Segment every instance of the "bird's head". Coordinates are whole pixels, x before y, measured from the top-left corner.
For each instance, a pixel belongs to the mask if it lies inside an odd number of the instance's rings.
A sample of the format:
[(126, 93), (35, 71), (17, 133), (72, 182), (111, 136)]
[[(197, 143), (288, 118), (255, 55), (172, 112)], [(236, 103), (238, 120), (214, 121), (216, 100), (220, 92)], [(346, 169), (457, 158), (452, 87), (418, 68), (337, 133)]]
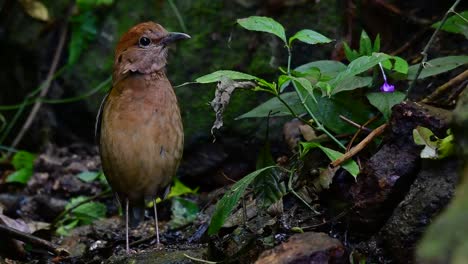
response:
[(117, 45), (115, 54), (114, 67), (114, 78), (118, 76), (122, 76), (130, 72), (137, 72), (143, 74), (148, 74), (162, 70), (165, 66), (167, 62), (167, 55), (168, 45), (174, 41), (191, 38), (186, 33), (169, 32), (160, 25), (153, 22), (144, 22), (133, 27), (123, 35)]

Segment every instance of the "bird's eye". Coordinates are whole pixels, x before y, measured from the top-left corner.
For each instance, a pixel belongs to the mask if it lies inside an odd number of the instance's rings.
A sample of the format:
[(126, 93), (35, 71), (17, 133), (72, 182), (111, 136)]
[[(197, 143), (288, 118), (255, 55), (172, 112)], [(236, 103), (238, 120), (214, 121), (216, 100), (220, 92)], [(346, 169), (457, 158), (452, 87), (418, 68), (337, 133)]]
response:
[(151, 40), (149, 38), (145, 37), (141, 37), (139, 40), (139, 44), (141, 47), (145, 47), (151, 44)]

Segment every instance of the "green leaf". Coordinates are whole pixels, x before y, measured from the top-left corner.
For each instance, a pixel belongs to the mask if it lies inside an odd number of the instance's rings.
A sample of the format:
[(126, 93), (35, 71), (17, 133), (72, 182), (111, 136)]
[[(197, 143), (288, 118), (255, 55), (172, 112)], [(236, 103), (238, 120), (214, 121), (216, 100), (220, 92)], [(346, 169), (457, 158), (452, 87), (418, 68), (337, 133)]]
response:
[(351, 77), (344, 79), (338, 83), (332, 91), (331, 94), (336, 94), (343, 91), (347, 91), (368, 86), (372, 83), (372, 77), (367, 77), (351, 76)]
[[(303, 158), (311, 149), (316, 148), (320, 148), (327, 156), (332, 162), (343, 156), (343, 153), (334, 150), (326, 147), (323, 147), (320, 143), (316, 142), (301, 142), (300, 145), (300, 157)], [(356, 178), (359, 173), (359, 168), (356, 162), (355, 161), (350, 159), (343, 164), (342, 165), (343, 168)]]
[(320, 79), (321, 80), (325, 78), (332, 78), (336, 77), (339, 73), (346, 70), (348, 68), (344, 64), (338, 61), (328, 60), (319, 60), (321, 61), (316, 61), (302, 65), (296, 68), (295, 71), (302, 72), (304, 73), (309, 71), (310, 69), (317, 68), (319, 69), (322, 76)]
[[(466, 20), (468, 20), (468, 11), (464, 11), (458, 14), (461, 16), (456, 15), (456, 14), (449, 17), (445, 22), (441, 29), (442, 30), (452, 33), (456, 33), (465, 35), (466, 38), (468, 38), (468, 26)], [(432, 25), (433, 28), (438, 28), (441, 22), (441, 21), (438, 22)], [(465, 20), (461, 19), (462, 16)]]
[(268, 17), (256, 16), (252, 16), (250, 17), (237, 20), (237, 23), (244, 28), (248, 30), (264, 32), (276, 35), (286, 44), (286, 37), (284, 27), (279, 23), (273, 19)]
[(6, 182), (12, 183), (13, 182), (24, 184), (26, 184), (32, 176), (33, 172), (34, 162), (37, 156), (27, 151), (17, 151), (13, 157), (11, 162), (16, 171), (11, 174), (6, 178)]
[(394, 56), (391, 58), (395, 60), (393, 67), (393, 70), (399, 73), (406, 75), (408, 72), (409, 66), (407, 62), (407, 61), (402, 58), (397, 56)]
[[(350, 173), (355, 179), (359, 173), (359, 167), (355, 161), (351, 159), (341, 165), (344, 169)], [(343, 153), (334, 150), (326, 147), (320, 146), (319, 147), (327, 156), (331, 161), (334, 161), (343, 156)]]
[(304, 78), (301, 78), (291, 77), (291, 79), (295, 85), (299, 84), (308, 92), (309, 96), (310, 96), (315, 100), (313, 101), (318, 101), (315, 99), (314, 90), (314, 89), (310, 81)]
[[(407, 62), (403, 58), (396, 56), (392, 56), (387, 60), (383, 61), (382, 64), (383, 68), (387, 69), (388, 70), (393, 70), (401, 74), (406, 76), (407, 73), (408, 75), (408, 71), (409, 67)], [(394, 61), (393, 63), (391, 62)]]
[(452, 134), (449, 129), (448, 134), (448, 136), (440, 140), (438, 146), (437, 150), (438, 158), (443, 158), (451, 156), (455, 154), (455, 143), (454, 145), (455, 140), (453, 134)]
[[(271, 170), (265, 171), (261, 173), (254, 179), (253, 184), (253, 188), (258, 206), (263, 209), (267, 208), (272, 204), (276, 202), (282, 198), (286, 193), (286, 187), (284, 183), (279, 181), (280, 177), (279, 172), (277, 168), (272, 168)], [(257, 161), (256, 165), (256, 169), (261, 169), (265, 167), (275, 165), (275, 163), (270, 150), (270, 144), (267, 142), (260, 151)]]
[(172, 215), (171, 219), (168, 224), (171, 229), (176, 229), (187, 225), (193, 222), (197, 217), (198, 212), (199, 214), (199, 209), (196, 203), (179, 197), (177, 197), (172, 200), (172, 204), (171, 209)]
[(437, 157), (437, 152), (438, 140), (439, 140), (433, 133), (430, 129), (423, 127), (419, 126), (414, 129), (413, 130), (413, 139), (416, 145), (423, 145), (424, 147), (420, 154), (421, 158), (427, 158), (436, 159)]
[(343, 42), (343, 46), (346, 58), (351, 62), (359, 57), (359, 53), (356, 51), (351, 49), (346, 42)]
[(380, 52), (380, 34), (377, 34), (375, 41), (374, 40), (373, 52)]
[(198, 187), (194, 189), (192, 189), (183, 184), (179, 179), (175, 177), (174, 180), (174, 184), (171, 188), (170, 192), (167, 197), (168, 199), (173, 197), (177, 197), (186, 194), (193, 194), (197, 193), (198, 189)]
[(33, 174), (33, 170), (30, 168), (22, 168), (17, 170), (11, 174), (7, 176), (6, 181), (6, 182), (11, 183), (16, 182), (14, 183), (26, 184), (32, 176)]
[(415, 144), (424, 146), (424, 148), (421, 152), (420, 155), (421, 158), (440, 159), (453, 155), (455, 152), (454, 137), (450, 130), (448, 130), (448, 136), (440, 140), (437, 136), (435, 136), (431, 130), (425, 127), (417, 126), (413, 131), (413, 139)]
[(78, 226), (79, 222), (79, 220), (77, 219), (75, 219), (71, 221), (66, 221), (70, 223), (65, 223), (61, 225), (57, 228), (56, 233), (62, 236), (67, 236), (69, 235), (71, 230)]
[(336, 94), (331, 97), (322, 97), (315, 92), (317, 102), (310, 97), (303, 87), (297, 85), (298, 90), (306, 100), (306, 103), (312, 112), (321, 123), (335, 133), (341, 134), (352, 133), (356, 132), (356, 128), (343, 121), (338, 116), (342, 115), (358, 123), (364, 123), (373, 116), (373, 110), (363, 98), (357, 94), (349, 91)]
[(33, 169), (35, 158), (36, 160), (36, 155), (26, 151), (19, 151), (14, 154), (14, 155), (11, 162), (13, 166), (16, 170), (24, 168)]
[(96, 38), (97, 32), (97, 21), (96, 17), (92, 11), (88, 11), (76, 16), (71, 18), (71, 37), (68, 49), (68, 56), (67, 65), (70, 66), (77, 62), (83, 50), (85, 50), (90, 42)]
[[(271, 116), (286, 116), (291, 114), (287, 108), (278, 98), (274, 97), (261, 104), (253, 109), (242, 115), (236, 118), (236, 120), (247, 118), (261, 118)], [(305, 111), (296, 92), (287, 92), (280, 95), (281, 98), (293, 109), (296, 114), (304, 113)]]
[(226, 77), (233, 80), (259, 80), (259, 78), (255, 76), (240, 72), (228, 70), (220, 70), (215, 72), (199, 77), (195, 80), (195, 82), (204, 84), (209, 83), (217, 82), (221, 80), (224, 77)]
[(346, 70), (340, 73), (336, 78), (331, 81), (332, 87), (344, 79), (357, 75), (366, 71), (372, 68), (382, 62), (388, 59), (390, 56), (386, 54), (382, 53), (375, 53), (371, 56), (362, 56), (354, 60), (348, 65)]
[[(417, 79), (422, 79), (439, 74), (446, 72), (468, 63), (468, 56), (450, 56), (437, 58), (426, 62), (426, 65)], [(409, 66), (408, 75), (408, 80), (414, 80), (416, 76), (417, 71), (419, 67), (419, 64)]]
[(362, 55), (366, 55), (368, 56), (372, 55), (372, 46), (371, 41), (367, 33), (364, 30), (361, 32), (360, 41), (359, 53), (362, 57)]
[(91, 182), (95, 180), (99, 177), (100, 172), (95, 172), (86, 171), (79, 173), (77, 176), (79, 179), (85, 182)]
[[(106, 206), (99, 202), (89, 202), (79, 206), (72, 210), (73, 215), (76, 219), (80, 220), (80, 225), (84, 225), (92, 223), (94, 221), (105, 217), (106, 211)], [(66, 205), (66, 209), (72, 208), (72, 207), (86, 199), (88, 197), (80, 196), (76, 198), (72, 198), (70, 202)]]
[(370, 103), (375, 107), (382, 113), (386, 120), (390, 119), (391, 112), (391, 108), (395, 105), (403, 101), (405, 97), (405, 94), (401, 92), (395, 91), (397, 92), (389, 93), (378, 92), (376, 93), (369, 93), (366, 95)]
[(305, 43), (313, 45), (315, 44), (324, 43), (328, 43), (332, 41), (332, 40), (315, 31), (308, 29), (303, 29), (298, 32), (293, 36), (289, 39), (289, 46), (296, 39)]
[(259, 175), (263, 172), (276, 166), (269, 166), (253, 172), (249, 174), (234, 184), (231, 189), (227, 191), (223, 197), (218, 201), (209, 226), (208, 233), (210, 235), (217, 233), (224, 223), (227, 217), (228, 217), (243, 195), (248, 185)]

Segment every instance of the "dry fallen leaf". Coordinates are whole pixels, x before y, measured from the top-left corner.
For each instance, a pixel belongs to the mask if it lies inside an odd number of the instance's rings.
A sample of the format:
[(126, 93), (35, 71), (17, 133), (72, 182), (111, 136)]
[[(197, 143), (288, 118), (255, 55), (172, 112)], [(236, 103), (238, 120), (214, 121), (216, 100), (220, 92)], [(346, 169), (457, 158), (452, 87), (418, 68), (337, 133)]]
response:
[(237, 88), (251, 89), (255, 87), (255, 83), (251, 82), (238, 82), (223, 76), (218, 84), (215, 94), (215, 98), (212, 100), (211, 105), (216, 114), (216, 119), (212, 127), (211, 132), (213, 135), (214, 129), (220, 129), (223, 125), (223, 113), (225, 109), (229, 103), (231, 96), (232, 92)]
[(50, 20), (49, 13), (47, 7), (41, 2), (37, 0), (19, 0), (19, 1), (22, 6), (24, 11), (30, 16), (35, 19), (46, 22)]

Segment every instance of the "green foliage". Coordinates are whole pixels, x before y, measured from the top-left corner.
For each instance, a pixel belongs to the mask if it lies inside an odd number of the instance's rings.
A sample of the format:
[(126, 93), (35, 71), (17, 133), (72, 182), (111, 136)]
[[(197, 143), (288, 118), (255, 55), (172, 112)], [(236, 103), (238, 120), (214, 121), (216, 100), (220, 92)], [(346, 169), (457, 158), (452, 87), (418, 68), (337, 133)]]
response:
[(78, 178), (84, 182), (88, 182), (86, 183), (92, 182), (98, 178), (100, 174), (101, 173), (97, 172), (83, 171), (77, 175)]
[(419, 126), (413, 130), (413, 139), (415, 144), (424, 146), (424, 147), (420, 154), (421, 158), (438, 159), (442, 159), (449, 156), (454, 154), (455, 150), (453, 134), (448, 130), (448, 136), (440, 140), (437, 136), (436, 137), (430, 129), (423, 127)]
[(249, 174), (234, 184), (225, 194), (217, 204), (210, 223), (208, 231), (210, 235), (217, 233), (224, 223), (227, 218), (243, 195), (246, 189), (254, 179), (258, 176), (263, 172), (276, 166), (269, 166), (258, 170), (257, 170)]
[(203, 84), (217, 82), (219, 82), (223, 76), (233, 80), (261, 80), (258, 77), (247, 74), (241, 72), (226, 70), (221, 70), (196, 78), (195, 82)]
[[(271, 169), (261, 173), (254, 179), (252, 184), (254, 191), (256, 199), (257, 206), (263, 209), (267, 208), (272, 204), (280, 200), (286, 193), (286, 188), (285, 183), (280, 181), (280, 174), (279, 169), (275, 167)], [(257, 161), (256, 165), (256, 169), (258, 170), (266, 167), (275, 165), (270, 149), (270, 145), (268, 141), (260, 151)]]
[(171, 188), (169, 195), (168, 193), (167, 199), (174, 198), (172, 197), (177, 197), (181, 196), (185, 194), (196, 194), (198, 191), (198, 187), (194, 189), (192, 189), (183, 184), (176, 176), (174, 179), (174, 184)]
[(379, 52), (380, 50), (380, 37), (378, 34), (373, 44), (367, 33), (363, 30), (361, 33), (359, 50), (354, 50), (349, 47), (347, 43), (343, 42), (343, 45), (346, 58), (351, 62), (358, 58), (362, 56), (369, 56), (373, 54), (375, 52)]
[[(235, 80), (249, 80), (257, 85), (251, 90), (267, 92), (275, 96), (236, 119), (292, 115), (311, 126), (314, 130), (322, 132), (340, 148), (345, 149), (343, 142), (337, 139), (335, 135), (354, 133), (357, 129), (339, 118), (343, 116), (359, 124), (363, 124), (380, 113), (388, 120), (392, 106), (401, 102), (407, 96), (400, 92), (387, 93), (377, 92), (379, 82), (375, 78), (379, 66), (386, 70), (391, 78), (402, 80), (413, 78), (418, 65), (410, 66), (403, 58), (379, 52), (381, 44), (379, 35), (372, 41), (364, 30), (361, 34), (359, 50), (352, 50), (345, 42), (344, 47), (346, 56), (350, 62), (347, 66), (340, 62), (327, 60), (313, 61), (291, 70), (292, 50), (291, 45), (297, 40), (311, 45), (328, 43), (332, 40), (311, 29), (300, 30), (288, 39), (283, 26), (272, 18), (255, 16), (236, 20), (238, 24), (247, 30), (263, 32), (277, 36), (283, 41), (288, 54), (288, 64), (286, 68), (279, 68), (278, 77), (276, 81), (267, 81), (256, 76), (244, 73), (226, 70), (220, 70), (195, 79), (199, 83), (209, 83), (220, 82), (224, 78)], [(209, 227), (209, 234), (217, 233), (228, 216), (237, 204), (249, 184), (253, 183), (253, 191), (262, 209), (278, 200), (286, 193), (275, 169), (268, 170), (274, 165), (267, 145), (260, 154), (256, 170), (239, 181), (218, 202)], [(428, 63), (422, 75), (423, 78), (453, 69), (467, 62), (467, 56), (453, 56), (433, 60)], [(301, 142), (301, 157), (314, 148), (320, 148), (332, 162), (344, 154), (332, 148), (324, 147), (316, 142)], [(341, 166), (356, 178), (359, 173), (359, 168), (353, 160), (349, 160)], [(329, 180), (333, 177), (334, 170), (327, 170)], [(388, 78), (383, 78), (388, 86)], [(292, 86), (293, 91), (285, 90)], [(381, 119), (376, 123), (385, 121)]]
[[(78, 226), (83, 225), (88, 225), (94, 221), (105, 217), (106, 213), (106, 208), (104, 204), (97, 202), (88, 202), (75, 207), (77, 208), (72, 209), (70, 213), (64, 216), (58, 223), (56, 232), (61, 235), (68, 235), (70, 230)], [(76, 198), (72, 198), (65, 208), (67, 210), (69, 210), (87, 199), (88, 197), (80, 196)]]
[[(449, 56), (445, 57), (441, 57), (426, 62), (424, 67), (421, 73), (418, 78), (421, 79), (440, 74), (451, 70), (468, 63), (468, 56)], [(415, 65), (409, 66), (408, 75), (408, 79), (413, 81), (416, 76), (417, 71), (419, 67), (419, 64)]]
[(70, 66), (75, 64), (78, 60), (81, 54), (95, 38), (97, 35), (97, 19), (94, 12), (96, 8), (103, 6), (107, 6), (113, 4), (113, 0), (78, 0), (76, 4), (81, 13), (72, 17), (70, 21), (71, 23), (71, 38), (68, 49), (68, 56), (67, 65)]
[(395, 105), (403, 101), (405, 97), (405, 94), (400, 92), (387, 93), (383, 93), (379, 92), (381, 93), (370, 93), (366, 94), (367, 98), (371, 104), (379, 110), (383, 115), (386, 120), (389, 120), (391, 112), (391, 108)]
[(254, 16), (237, 20), (237, 23), (244, 28), (248, 30), (264, 32), (276, 35), (286, 44), (287, 43), (286, 38), (284, 27), (273, 19), (268, 17)]
[[(447, 32), (459, 34), (463, 34), (467, 39), (468, 37), (468, 12), (467, 10), (460, 13), (448, 17), (441, 29)], [(441, 21), (438, 22), (432, 25), (433, 28), (437, 28), (441, 25)]]
[(197, 218), (197, 214), (199, 213), (199, 209), (196, 203), (189, 200), (179, 197), (175, 197), (172, 200), (172, 204), (171, 209), (172, 215), (171, 219), (168, 224), (171, 229), (176, 229), (184, 226), (191, 223)]
[[(314, 148), (318, 148), (322, 150), (327, 156), (331, 161), (335, 161), (343, 155), (343, 153), (334, 150), (326, 147), (323, 147), (320, 143), (314, 142), (301, 142), (300, 145), (300, 156), (301, 158), (305, 157), (310, 150)], [(343, 164), (342, 167), (346, 170), (352, 175), (356, 178), (359, 173), (359, 168), (356, 162), (355, 161), (350, 159)]]
[[(260, 105), (236, 118), (236, 119), (251, 118), (262, 118), (270, 116), (284, 116), (291, 115), (291, 113), (288, 109), (277, 97), (273, 97)], [(296, 113), (300, 113), (305, 112), (305, 110), (297, 96), (296, 92), (286, 92), (279, 95), (282, 100), (288, 104)]]
[(13, 157), (11, 162), (15, 170), (15, 172), (11, 174), (6, 178), (6, 182), (14, 182), (23, 184), (27, 183), (33, 174), (33, 170), (34, 162), (36, 158), (36, 155), (25, 151), (17, 151)]
[(97, 20), (95, 16), (92, 11), (88, 11), (79, 15), (72, 17), (71, 22), (71, 39), (69, 44), (68, 55), (69, 53), (67, 62), (68, 66), (74, 65), (78, 60), (83, 50), (85, 50), (90, 42), (94, 40), (97, 34)]
[(299, 31), (289, 39), (289, 45), (291, 45), (293, 41), (297, 39), (298, 40), (311, 45), (318, 44), (328, 43), (332, 41), (332, 40), (315, 31), (309, 29), (305, 29)]

